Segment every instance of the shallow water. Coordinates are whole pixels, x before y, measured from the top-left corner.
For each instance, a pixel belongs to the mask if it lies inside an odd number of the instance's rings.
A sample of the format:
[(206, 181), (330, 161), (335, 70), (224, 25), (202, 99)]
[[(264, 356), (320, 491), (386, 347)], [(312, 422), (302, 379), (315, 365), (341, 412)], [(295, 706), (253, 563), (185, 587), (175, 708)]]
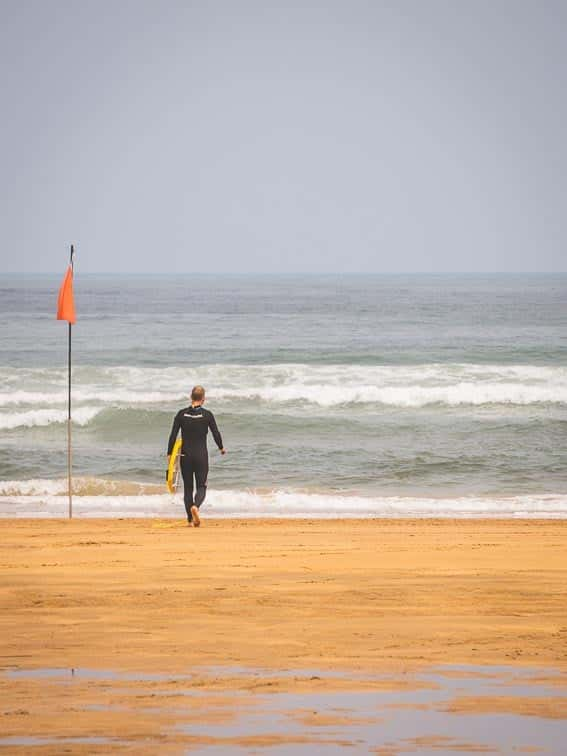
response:
[[(369, 675), (311, 669), (272, 670), (241, 667), (217, 667), (203, 668), (177, 675), (136, 673), (113, 670), (44, 668), (5, 670), (3, 674), (9, 679), (50, 680), (64, 686), (104, 681), (115, 682), (119, 687), (111, 688), (114, 697), (121, 696), (120, 703), (84, 703), (84, 711), (141, 711), (155, 715), (176, 713), (178, 723), (162, 734), (165, 739), (186, 736), (196, 739), (214, 737), (214, 744), (200, 743), (201, 752), (244, 753), (264, 752), (279, 753), (335, 753), (347, 748), (350, 752), (365, 753), (374, 748), (392, 749), (397, 753), (415, 753), (426, 747), (447, 753), (476, 749), (485, 752), (512, 753), (524, 749), (536, 749), (555, 754), (564, 753), (562, 744), (567, 742), (567, 719), (512, 713), (463, 713), (448, 710), (457, 699), (472, 697), (479, 700), (503, 696), (516, 703), (567, 698), (567, 676), (554, 670), (500, 666), (445, 665), (412, 674), (400, 675)], [(166, 697), (189, 696), (196, 701), (218, 695), (214, 721), (207, 723), (207, 713), (186, 723), (178, 706), (173, 707)], [(107, 743), (111, 738), (84, 736), (73, 738), (44, 738), (30, 734), (21, 740), (9, 735), (0, 739), (0, 745), (31, 745), (78, 742)], [(219, 680), (228, 679), (260, 684), (253, 690), (218, 689)], [(273, 745), (242, 745), (238, 742), (250, 738), (275, 738)], [(151, 683), (151, 704), (139, 702), (144, 683)], [(183, 688), (183, 681), (199, 680), (199, 688)], [(339, 690), (324, 688), (333, 681), (343, 685)], [(131, 690), (120, 686), (125, 682), (141, 683)], [(206, 680), (215, 681), (215, 691), (208, 689)], [(352, 681), (352, 689), (343, 689), (346, 680)], [(270, 688), (277, 680), (284, 688)], [(293, 691), (294, 684), (300, 682), (301, 688)]]
[[(109, 745), (116, 742), (116, 740), (109, 738), (92, 736), (88, 737), (53, 737), (31, 736), (0, 736), (0, 747), (6, 747), (11, 746), (16, 747), (31, 746), (29, 747), (55, 745), (61, 746), (74, 744), (85, 745)], [(123, 740), (119, 744), (124, 745)]]

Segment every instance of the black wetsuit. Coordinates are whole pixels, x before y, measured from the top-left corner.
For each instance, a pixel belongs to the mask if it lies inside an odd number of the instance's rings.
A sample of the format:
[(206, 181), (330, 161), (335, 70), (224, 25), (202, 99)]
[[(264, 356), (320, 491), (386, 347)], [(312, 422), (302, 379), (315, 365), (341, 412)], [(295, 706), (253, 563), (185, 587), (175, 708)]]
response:
[[(194, 504), (199, 508), (205, 499), (208, 473), (208, 461), (207, 436), (209, 428), (219, 449), (223, 449), (223, 442), (213, 414), (201, 406), (188, 407), (179, 411), (175, 417), (168, 445), (168, 456), (172, 453), (173, 448), (179, 429), (182, 435), (181, 462), (181, 469), (184, 485), (184, 500), (187, 517), (191, 520), (191, 508)], [(195, 496), (193, 499), (193, 476), (195, 480)]]

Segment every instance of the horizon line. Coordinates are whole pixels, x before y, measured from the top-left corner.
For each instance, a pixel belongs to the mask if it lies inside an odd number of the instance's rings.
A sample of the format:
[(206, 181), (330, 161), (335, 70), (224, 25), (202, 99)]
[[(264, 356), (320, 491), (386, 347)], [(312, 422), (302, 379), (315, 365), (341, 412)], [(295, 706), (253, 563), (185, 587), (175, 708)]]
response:
[[(115, 275), (144, 277), (153, 276), (162, 278), (180, 276), (233, 276), (237, 277), (250, 276), (358, 276), (392, 276), (407, 275), (411, 276), (458, 275), (468, 276), (477, 275), (563, 275), (567, 274), (567, 270), (531, 270), (509, 271), (504, 270), (494, 271), (480, 270), (460, 271), (450, 270), (428, 271), (292, 271), (285, 272), (281, 271), (173, 271), (169, 272), (157, 271), (83, 271), (79, 270), (79, 276), (111, 276)], [(49, 271), (0, 271), (0, 275), (15, 276), (45, 276), (60, 275), (65, 266), (60, 269)]]

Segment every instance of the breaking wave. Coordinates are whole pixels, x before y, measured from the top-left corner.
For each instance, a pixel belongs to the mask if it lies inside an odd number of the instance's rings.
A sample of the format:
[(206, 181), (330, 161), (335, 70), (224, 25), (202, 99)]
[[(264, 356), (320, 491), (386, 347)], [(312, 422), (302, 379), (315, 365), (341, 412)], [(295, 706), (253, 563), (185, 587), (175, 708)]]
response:
[[(35, 409), (26, 411), (6, 413), (0, 414), (0, 429), (9, 430), (24, 427), (30, 428), (35, 427), (41, 427), (67, 422), (67, 410), (57, 409)], [(73, 423), (81, 426), (85, 426), (97, 415), (102, 411), (103, 407), (81, 407), (73, 410), (72, 419)]]
[(332, 386), (321, 384), (251, 388), (244, 390), (217, 391), (216, 396), (220, 398), (231, 398), (255, 400), (278, 403), (305, 402), (329, 408), (339, 404), (375, 404), (406, 408), (417, 408), (432, 405), (447, 405), (445, 406), (500, 404), (523, 405), (546, 403), (567, 403), (567, 387), (560, 389), (543, 386), (520, 386), (513, 384), (492, 384), (458, 383), (447, 386), (382, 386), (368, 385), (346, 386)]
[[(243, 400), (282, 405), (298, 403), (328, 408), (341, 404), (372, 404), (404, 408), (417, 408), (435, 405), (444, 406), (567, 404), (567, 368), (522, 365), (514, 366), (455, 364), (437, 364), (406, 366), (318, 365), (301, 364), (255, 365), (225, 365), (203, 365), (197, 368), (169, 367), (162, 369), (145, 367), (79, 368), (75, 371), (74, 402), (80, 406), (73, 412), (75, 423), (85, 424), (94, 418), (101, 408), (172, 405), (185, 401), (191, 386), (198, 382), (210, 387), (209, 398), (211, 402)], [(0, 406), (8, 408), (34, 406), (32, 410), (0, 414), (0, 429), (64, 422), (66, 395), (63, 372), (26, 369), (19, 377), (17, 371), (0, 372), (3, 388), (0, 392)]]
[[(114, 480), (92, 477), (78, 477), (73, 477), (73, 494), (79, 496), (126, 496), (155, 495), (163, 492), (165, 486), (149, 483), (141, 483), (132, 481)], [(68, 490), (67, 479), (31, 479), (27, 480), (8, 480), (0, 481), (0, 496), (19, 497), (67, 496)]]
[[(208, 517), (229, 518), (351, 518), (544, 518), (567, 519), (567, 494), (553, 494), (498, 497), (464, 496), (443, 498), (386, 496), (382, 497), (340, 495), (287, 490), (263, 491), (237, 490), (210, 490), (203, 511)], [(74, 481), (74, 513), (82, 517), (184, 517), (182, 497), (162, 493), (163, 487), (158, 485), (90, 478), (82, 478)], [(0, 483), (0, 517), (64, 517), (66, 513), (66, 480), (5, 481)]]
[[(183, 398), (187, 392), (140, 392), (121, 390), (117, 389), (102, 391), (94, 389), (86, 389), (80, 388), (73, 388), (73, 402), (79, 402), (86, 401), (107, 404), (116, 404), (127, 405), (161, 403)], [(36, 404), (52, 406), (63, 405), (67, 402), (67, 390), (51, 392), (29, 391), (19, 390), (0, 394), (0, 406), (13, 406), (29, 404)]]

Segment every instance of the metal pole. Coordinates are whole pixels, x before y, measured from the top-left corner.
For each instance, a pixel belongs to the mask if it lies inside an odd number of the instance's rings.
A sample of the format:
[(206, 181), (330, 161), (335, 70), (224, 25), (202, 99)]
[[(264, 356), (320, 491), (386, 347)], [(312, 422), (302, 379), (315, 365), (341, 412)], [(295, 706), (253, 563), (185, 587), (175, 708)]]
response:
[[(68, 448), (68, 499), (69, 519), (72, 519), (72, 435), (71, 412), (71, 363), (72, 353), (72, 325), (70, 322), (68, 325), (68, 420), (67, 424)], [(70, 260), (71, 268), (73, 269), (74, 246), (71, 244)]]
[(72, 466), (71, 421), (71, 342), (72, 326), (70, 322), (68, 325), (68, 420), (67, 424), (68, 448), (68, 487), (69, 509), (69, 519), (72, 519)]

